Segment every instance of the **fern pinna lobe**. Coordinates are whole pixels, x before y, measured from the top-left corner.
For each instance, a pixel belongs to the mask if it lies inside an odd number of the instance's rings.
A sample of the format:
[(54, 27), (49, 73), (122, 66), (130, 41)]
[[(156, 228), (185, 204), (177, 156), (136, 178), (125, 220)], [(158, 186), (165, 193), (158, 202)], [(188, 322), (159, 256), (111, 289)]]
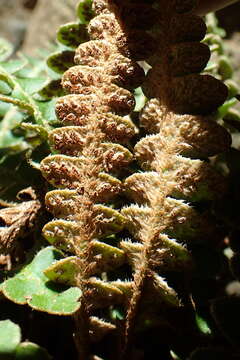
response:
[[(128, 145), (129, 139), (137, 132), (128, 115), (134, 108), (135, 104), (134, 98), (130, 90), (140, 85), (143, 80), (144, 73), (135, 60), (143, 59), (150, 46), (150, 37), (138, 29), (141, 25), (137, 19), (128, 27), (127, 22), (123, 22), (122, 18), (131, 2), (127, 1), (122, 2), (95, 0), (92, 5), (96, 15), (89, 23), (88, 30), (90, 41), (82, 44), (77, 48), (75, 55), (76, 65), (65, 72), (62, 79), (62, 86), (69, 94), (59, 99), (56, 106), (56, 112), (63, 126), (52, 131), (49, 138), (54, 153), (43, 160), (41, 164), (42, 175), (58, 190), (49, 191), (46, 197), (46, 206), (56, 218), (44, 227), (43, 231), (45, 238), (56, 246), (75, 255), (68, 260), (74, 268), (76, 275), (74, 281), (82, 289), (81, 306), (76, 316), (77, 322), (76, 339), (80, 360), (97, 359), (91, 352), (90, 343), (99, 339), (106, 333), (114, 328), (113, 324), (94, 316), (95, 310), (116, 304), (123, 303), (130, 287), (128, 283), (103, 281), (100, 277), (101, 273), (122, 265), (126, 258), (124, 251), (101, 241), (105, 236), (121, 230), (125, 224), (125, 218), (116, 210), (106, 205), (122, 190), (122, 183), (117, 177), (132, 159), (132, 154), (124, 145)], [(149, 5), (135, 3), (140, 15), (143, 9), (149, 10)], [(147, 15), (141, 14), (141, 21)], [(62, 261), (63, 266), (67, 260)]]
[(156, 1), (160, 22), (156, 34), (157, 50), (149, 60), (151, 67), (143, 87), (144, 94), (150, 99), (141, 113), (140, 124), (148, 134), (135, 145), (135, 156), (145, 172), (132, 175), (125, 181), (126, 192), (136, 203), (123, 209), (122, 213), (128, 220), (128, 228), (137, 242), (122, 242), (121, 247), (126, 253), (133, 267), (134, 276), (133, 293), (128, 307), (125, 331), (125, 349), (122, 359), (131, 358), (131, 343), (136, 330), (143, 327), (148, 318), (148, 326), (154, 326), (163, 319), (165, 306), (180, 305), (177, 295), (158, 272), (183, 271), (191, 264), (191, 257), (185, 244), (213, 236), (215, 228), (208, 218), (199, 214), (189, 202), (194, 202), (214, 200), (224, 192), (226, 185), (223, 177), (212, 168), (205, 159), (228, 149), (231, 141), (227, 131), (214, 122), (213, 112), (224, 102), (227, 96), (227, 89), (221, 82), (210, 76), (200, 75), (209, 59), (210, 53), (206, 45), (200, 43), (205, 34), (206, 28), (202, 20), (194, 14), (194, 1)]

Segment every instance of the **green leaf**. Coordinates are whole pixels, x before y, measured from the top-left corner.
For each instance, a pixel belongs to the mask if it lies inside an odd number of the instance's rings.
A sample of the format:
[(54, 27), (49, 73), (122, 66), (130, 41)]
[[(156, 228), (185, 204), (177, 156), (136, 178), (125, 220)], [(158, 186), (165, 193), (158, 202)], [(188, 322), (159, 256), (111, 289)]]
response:
[(11, 43), (6, 40), (2, 38), (0, 38), (0, 61), (5, 61), (13, 52), (13, 47)]
[(24, 342), (17, 346), (15, 357), (15, 360), (50, 360), (51, 358), (45, 349), (33, 343), (29, 342)]
[(22, 122), (23, 118), (23, 116), (18, 112), (16, 108), (12, 107), (10, 107), (4, 117), (0, 122), (0, 149), (6, 149), (16, 151), (22, 151), (26, 149), (28, 147), (24, 140), (22, 136), (16, 135), (14, 134), (13, 130)]
[(49, 57), (48, 56), (47, 63), (48, 67), (57, 73), (63, 74), (61, 73), (63, 73), (71, 67), (75, 65), (74, 61), (74, 57), (75, 53), (72, 51), (66, 50), (61, 52), (53, 54)]
[(84, 24), (72, 23), (67, 23), (69, 24), (61, 25), (59, 29), (57, 35), (57, 40), (62, 44), (66, 46), (71, 48), (75, 48), (80, 45), (80, 44), (89, 40), (89, 37), (86, 26)]
[(230, 108), (234, 105), (235, 105), (236, 101), (235, 99), (231, 99), (226, 101), (225, 101), (223, 105), (218, 108), (217, 115), (218, 118), (223, 118), (228, 112)]
[(207, 334), (211, 334), (211, 330), (208, 325), (205, 319), (204, 320), (201, 316), (200, 317), (197, 313), (195, 317), (196, 318), (196, 322), (199, 329), (202, 333), (206, 335)]
[(15, 79), (14, 82), (15, 82), (13, 90), (11, 94), (11, 97), (27, 103), (29, 102), (30, 104), (30, 97), (21, 87), (17, 81), (19, 80), (17, 79)]
[(52, 358), (48, 354), (46, 350), (39, 346), (35, 344), (30, 342), (26, 342), (20, 343), (21, 339), (21, 331), (19, 326), (9, 320), (0, 321), (0, 360), (49, 360)]
[(230, 79), (229, 79), (224, 82), (225, 84), (228, 88), (229, 96), (228, 94), (228, 99), (231, 99), (232, 98), (240, 92), (240, 88), (239, 84), (237, 84), (234, 80)]
[(41, 77), (46, 75), (47, 74), (46, 69), (47, 71), (45, 59), (49, 54), (49, 53), (42, 55), (41, 56), (40, 52), (38, 57), (32, 57), (25, 54), (21, 54), (21, 59), (26, 62), (26, 65), (20, 69), (15, 73), (15, 76), (23, 78), (27, 77), (31, 78), (32, 77)]
[(92, 0), (80, 0), (79, 4), (77, 8), (77, 14), (79, 18), (81, 23), (84, 24), (88, 24), (89, 22), (92, 18), (94, 14), (93, 15), (92, 6)]
[(2, 292), (8, 299), (18, 304), (27, 304), (37, 310), (47, 312), (51, 314), (65, 315), (69, 315), (75, 312), (79, 308), (80, 304), (78, 300), (81, 295), (80, 289), (76, 287), (68, 288), (51, 283), (48, 278), (44, 275), (44, 270), (62, 257), (62, 253), (52, 247), (47, 247), (40, 251), (29, 264), (25, 265), (22, 269), (11, 278), (5, 281), (2, 285)]
[(10, 86), (4, 81), (0, 80), (0, 93), (4, 95), (8, 95), (10, 94), (12, 90)]
[(6, 72), (0, 68), (0, 80), (4, 82), (12, 89), (14, 88), (15, 84), (15, 83), (12, 78), (11, 75)]
[(0, 101), (0, 117), (4, 117), (7, 112), (11, 107), (13, 105), (3, 102)]
[(230, 79), (232, 77), (233, 73), (233, 69), (229, 59), (227, 56), (222, 55), (219, 59), (219, 74), (221, 75), (222, 79), (223, 80)]
[(0, 101), (15, 105), (19, 111), (24, 113), (25, 117), (29, 117), (28, 121), (35, 123), (40, 126), (44, 126), (46, 130), (52, 130), (41, 111), (41, 104), (39, 107), (39, 102), (33, 96), (33, 95), (37, 96), (39, 91), (45, 86), (48, 80), (49, 76), (47, 73), (47, 69), (45, 60), (41, 59), (36, 60), (29, 57), (24, 56), (19, 60), (10, 61), (9, 64), (0, 63), (0, 91), (5, 95), (0, 95)]
[(3, 69), (8, 73), (13, 74), (19, 71), (25, 67), (27, 63), (26, 59), (17, 59), (15, 60), (10, 60), (6, 62), (0, 63), (0, 67)]
[(45, 102), (35, 101), (36, 105), (38, 106), (39, 110), (41, 113), (43, 118), (48, 122), (52, 122), (57, 120), (56, 113), (55, 115), (55, 110), (56, 100), (58, 99), (52, 99), (52, 100)]
[(13, 353), (20, 342), (21, 340), (21, 332), (19, 326), (9, 320), (2, 320), (4, 321), (0, 321), (0, 359), (4, 359), (3, 355), (9, 355)]
[(41, 90), (42, 88), (46, 83), (46, 79), (42, 78), (19, 78), (18, 81), (19, 85), (21, 86), (22, 90), (26, 92), (30, 95), (31, 95)]

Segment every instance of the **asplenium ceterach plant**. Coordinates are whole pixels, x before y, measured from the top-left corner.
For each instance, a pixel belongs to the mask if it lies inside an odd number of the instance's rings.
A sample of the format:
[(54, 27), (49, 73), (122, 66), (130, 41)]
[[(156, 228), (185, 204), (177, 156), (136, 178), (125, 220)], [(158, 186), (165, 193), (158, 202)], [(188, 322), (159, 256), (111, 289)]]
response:
[[(148, 334), (155, 329), (155, 336), (174, 327), (173, 313), (194, 313), (194, 307), (189, 304), (189, 288), (180, 289), (185, 279), (190, 278), (194, 268), (194, 245), (221, 237), (210, 214), (211, 204), (223, 194), (227, 188), (226, 179), (209, 164), (209, 158), (229, 149), (231, 138), (227, 131), (216, 122), (215, 112), (226, 100), (229, 91), (224, 84), (210, 75), (201, 74), (210, 57), (210, 49), (202, 41), (207, 30), (203, 20), (194, 14), (195, 0), (182, 1), (84, 0), (79, 3), (77, 10), (79, 21), (61, 26), (56, 37), (61, 45), (58, 51), (48, 57), (47, 63), (51, 70), (47, 83), (15, 66), (21, 66), (15, 61), (12, 72), (4, 64), (0, 74), (3, 88), (2, 102), (14, 105), (6, 111), (18, 111), (19, 120), (8, 128), (11, 146), (11, 156), (27, 156), (27, 161), (38, 173), (39, 181), (33, 181), (32, 188), (19, 193), (21, 203), (5, 204), (0, 215), (6, 230), (13, 224), (17, 215), (23, 230), (11, 235), (11, 242), (16, 243), (32, 230), (35, 240), (27, 261), (22, 267), (13, 269), (18, 259), (15, 245), (13, 254), (7, 253), (4, 245), (2, 258), (6, 268), (14, 272), (5, 273), (1, 288), (3, 296), (18, 304), (27, 304), (34, 309), (57, 315), (73, 315), (75, 326), (73, 332), (79, 360), (96, 360), (101, 358), (144, 359), (144, 347), (139, 344), (140, 334)], [(134, 90), (140, 87), (146, 98), (146, 103), (139, 115), (135, 105)], [(46, 220), (42, 230), (43, 236), (51, 246), (40, 240), (38, 221), (39, 215), (44, 221), (45, 207), (53, 217), (50, 221)], [(189, 326), (201, 336), (209, 326), (200, 317)], [(166, 343), (169, 358), (177, 358), (172, 350), (177, 344), (167, 338)], [(9, 225), (5, 219), (8, 213), (14, 214)], [(111, 344), (106, 348), (105, 338), (111, 339)], [(30, 210), (25, 211), (31, 201), (35, 204), (34, 212), (31, 202)], [(7, 154), (3, 160), (8, 161), (9, 149), (4, 148)]]

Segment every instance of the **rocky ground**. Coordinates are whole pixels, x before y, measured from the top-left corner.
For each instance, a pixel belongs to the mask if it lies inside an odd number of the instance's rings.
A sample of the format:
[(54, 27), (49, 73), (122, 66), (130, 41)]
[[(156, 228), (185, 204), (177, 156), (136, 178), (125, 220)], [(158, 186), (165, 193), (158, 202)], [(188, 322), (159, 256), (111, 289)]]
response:
[(30, 55), (36, 53), (36, 50), (40, 48), (46, 48), (49, 42), (54, 41), (59, 25), (70, 21), (74, 21), (75, 17), (75, 9), (77, 2), (76, 0), (0, 0), (0, 36), (5, 38), (15, 45), (15, 50), (20, 50)]

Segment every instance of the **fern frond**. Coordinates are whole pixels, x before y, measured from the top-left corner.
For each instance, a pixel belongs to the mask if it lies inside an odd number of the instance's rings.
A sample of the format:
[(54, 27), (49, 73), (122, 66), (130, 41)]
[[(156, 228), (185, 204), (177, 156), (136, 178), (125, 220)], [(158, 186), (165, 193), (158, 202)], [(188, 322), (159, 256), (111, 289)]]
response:
[[(69, 68), (62, 77), (62, 87), (69, 94), (57, 100), (56, 113), (63, 126), (50, 132), (49, 140), (53, 153), (41, 162), (41, 172), (49, 183), (58, 189), (50, 191), (46, 197), (46, 206), (55, 218), (44, 227), (43, 232), (46, 239), (57, 247), (71, 253), (72, 257), (64, 259), (47, 269), (45, 273), (50, 279), (75, 284), (82, 290), (81, 305), (76, 317), (76, 340), (79, 351), (79, 359), (86, 360), (92, 358), (90, 345), (91, 341), (99, 339), (106, 333), (115, 327), (109, 322), (104, 322), (94, 315), (96, 310), (119, 304), (125, 303), (132, 283), (103, 281), (99, 276), (104, 272), (112, 270), (126, 262), (126, 256), (123, 250), (103, 242), (105, 237), (122, 230), (125, 225), (125, 217), (109, 206), (113, 198), (122, 191), (122, 184), (118, 177), (132, 160), (132, 153), (120, 143), (128, 147), (130, 138), (138, 132), (128, 115), (134, 109), (135, 101), (131, 90), (140, 85), (144, 77), (144, 72), (136, 61), (144, 58), (151, 45), (147, 46), (150, 35), (140, 36), (144, 32), (140, 28), (142, 19), (148, 19), (148, 14), (154, 13), (150, 6), (143, 3), (136, 6), (127, 1), (122, 4), (114, 1), (95, 0), (92, 5), (96, 15), (88, 25), (89, 41), (82, 44), (76, 49), (74, 60), (76, 65)], [(133, 22), (125, 18), (136, 8), (141, 16)], [(142, 11), (147, 10), (147, 15)]]
[[(128, 305), (124, 339), (125, 348), (121, 359), (132, 359), (131, 345), (137, 330), (143, 328), (148, 318), (148, 326), (154, 326), (164, 318), (163, 311), (170, 306), (179, 306), (181, 301), (175, 292), (159, 274), (169, 271), (184, 271), (192, 266), (191, 255), (186, 246), (193, 241), (204, 241), (205, 237), (213, 236), (215, 227), (211, 220), (196, 210), (191, 203), (214, 200), (226, 191), (226, 179), (208, 164), (207, 158), (227, 150), (231, 142), (231, 138), (227, 131), (214, 122), (214, 111), (225, 101), (228, 92), (226, 86), (218, 80), (209, 75), (199, 75), (209, 60), (210, 52), (207, 46), (200, 42), (205, 35), (206, 27), (201, 19), (193, 14), (195, 1), (185, 1), (169, 0), (168, 2), (158, 1), (155, 5), (161, 15), (161, 21), (155, 33), (157, 50), (148, 60), (151, 66), (143, 86), (143, 92), (150, 99), (140, 115), (140, 124), (149, 134), (135, 145), (134, 154), (145, 172), (132, 175), (124, 181), (126, 194), (134, 200), (135, 204), (123, 209), (122, 213), (128, 220), (127, 226), (135, 242), (121, 244), (133, 268), (134, 279), (131, 298)], [(151, 302), (150, 297), (154, 296), (155, 290), (155, 296), (159, 301)], [(148, 313), (149, 306), (152, 311)]]

